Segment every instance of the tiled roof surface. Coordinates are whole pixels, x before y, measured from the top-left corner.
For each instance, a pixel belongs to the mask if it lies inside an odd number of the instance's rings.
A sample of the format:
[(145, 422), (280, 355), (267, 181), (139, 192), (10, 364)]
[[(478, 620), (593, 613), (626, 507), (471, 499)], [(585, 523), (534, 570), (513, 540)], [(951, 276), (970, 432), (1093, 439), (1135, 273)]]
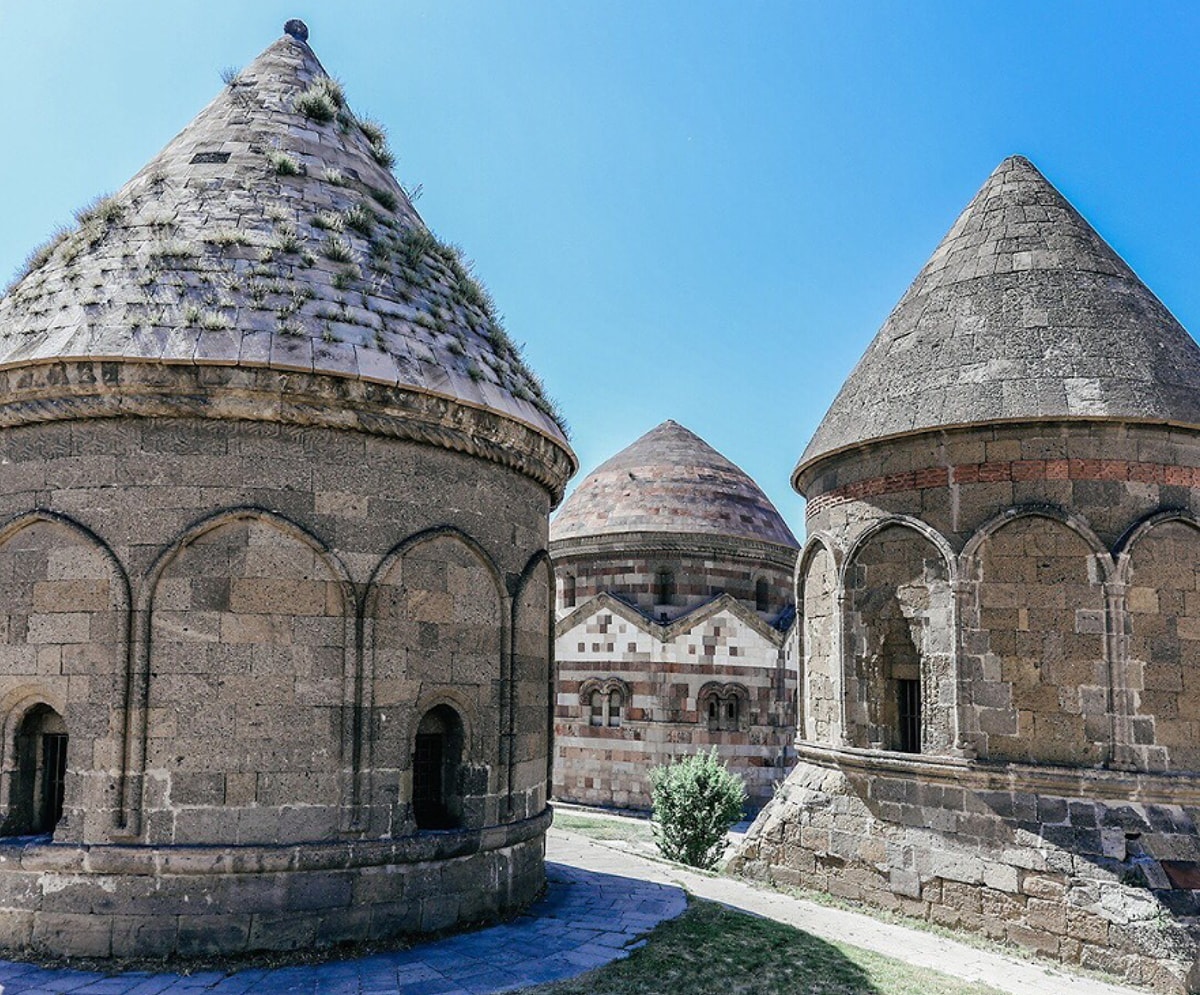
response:
[(748, 538), (794, 547), (798, 544), (778, 512), (751, 478), (696, 435), (670, 419), (650, 431), (592, 471), (573, 492), (551, 524), (551, 541), (624, 532), (656, 532), (717, 535)]
[(371, 124), (354, 117), (306, 42), (285, 34), (242, 72), (124, 188), (81, 216), (79, 226), (33, 258), (33, 266), (0, 303), (0, 367), (67, 358), (203, 363), (314, 371), (421, 389), (503, 413), (561, 442), (565, 438), (537, 382), (492, 316), (490, 303), (453, 251), (432, 237), (388, 167), (386, 142)]
[(821, 457), (862, 442), (926, 429), (1010, 420), (1110, 418), (1200, 425), (1200, 347), (1126, 264), (1028, 160), (1014, 156), (1002, 162), (966, 208), (893, 311), (841, 389), (802, 456), (797, 473)]

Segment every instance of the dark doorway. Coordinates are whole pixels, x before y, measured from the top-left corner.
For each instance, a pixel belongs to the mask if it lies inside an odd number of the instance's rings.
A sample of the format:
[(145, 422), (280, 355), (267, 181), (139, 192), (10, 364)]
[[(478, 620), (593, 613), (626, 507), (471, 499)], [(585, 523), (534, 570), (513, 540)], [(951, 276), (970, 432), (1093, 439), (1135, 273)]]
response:
[(68, 752), (68, 737), (65, 724), (57, 712), (45, 705), (38, 705), (29, 711), (19, 727), (15, 742), (15, 768), (13, 772), (9, 800), (9, 813), (0, 831), (5, 836), (51, 833), (62, 818), (65, 794)]
[(463, 738), (462, 724), (457, 713), (450, 706), (440, 705), (428, 711), (421, 720), (415, 737), (412, 764), (412, 802), (414, 819), (419, 830), (441, 830), (459, 828), (462, 818), (461, 765)]

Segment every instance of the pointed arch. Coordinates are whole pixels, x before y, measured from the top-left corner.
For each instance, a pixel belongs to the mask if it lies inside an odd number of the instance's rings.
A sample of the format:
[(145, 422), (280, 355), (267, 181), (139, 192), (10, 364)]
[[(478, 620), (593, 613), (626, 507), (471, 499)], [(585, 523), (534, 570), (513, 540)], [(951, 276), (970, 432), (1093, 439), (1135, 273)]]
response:
[(1115, 585), (1112, 609), (1119, 617), (1121, 666), (1113, 669), (1120, 680), (1114, 682), (1114, 723), (1118, 756), (1123, 754), (1136, 769), (1179, 772), (1200, 770), (1200, 520), (1187, 509), (1164, 509), (1142, 519), (1129, 530), (1118, 545), (1117, 559), (1119, 583)]
[(846, 579), (846, 574), (864, 546), (882, 531), (891, 528), (906, 528), (916, 532), (931, 543), (941, 556), (948, 573), (948, 580), (952, 585), (958, 578), (958, 564), (951, 545), (939, 531), (920, 519), (905, 515), (890, 515), (874, 521), (866, 528), (856, 535), (849, 547), (841, 564), (839, 581), (844, 590)]
[(796, 703), (797, 738), (840, 745), (844, 729), (843, 676), (841, 671), (840, 582), (842, 559), (839, 547), (828, 533), (817, 532), (810, 535), (796, 563), (794, 581), (797, 612), (799, 646)]
[(1102, 581), (1115, 580), (1116, 564), (1107, 547), (1086, 521), (1080, 516), (1069, 512), (1055, 505), (1041, 504), (1011, 506), (980, 525), (968, 540), (958, 558), (959, 574), (966, 579), (972, 577), (980, 549), (984, 542), (1005, 526), (1024, 518), (1045, 518), (1061, 524), (1076, 534), (1089, 548), (1102, 574)]
[[(34, 563), (25, 558), (0, 602), (9, 639), (59, 653), (61, 673), (84, 672), (89, 673), (97, 700), (109, 707), (73, 729), (78, 744), (71, 754), (76, 758), (91, 758), (94, 748), (123, 757), (130, 733), (131, 689), (131, 586), (126, 569), (111, 547), (91, 529), (70, 516), (41, 507), (15, 515), (0, 524), (0, 559), (6, 557), (11, 543), (30, 530), (46, 525), (57, 538), (43, 543)], [(115, 774), (94, 770), (91, 764), (74, 762), (70, 770), (68, 831), (74, 840), (105, 841), (126, 822), (122, 800), (129, 769), (119, 762)], [(67, 678), (45, 675), (38, 666), (28, 675), (43, 705), (61, 716), (66, 716), (66, 695), (51, 686)], [(111, 690), (100, 686), (99, 681), (112, 680)], [(14, 623), (16, 614), (25, 620), (20, 626)]]
[(1122, 584), (1128, 584), (1130, 580), (1130, 555), (1138, 543), (1157, 526), (1173, 522), (1178, 522), (1200, 531), (1200, 519), (1188, 509), (1173, 508), (1160, 510), (1144, 517), (1130, 526), (1118, 541), (1114, 549), (1116, 565), (1115, 579)]
[[(554, 603), (555, 573), (549, 552), (542, 548), (532, 555), (522, 570), (514, 589), (511, 624), (511, 652), (507, 678), (506, 745), (506, 808), (510, 817), (530, 817), (540, 812), (548, 801), (552, 790), (553, 736), (557, 684), (554, 651)], [(536, 785), (514, 785), (519, 762), (536, 760), (538, 749), (544, 750), (546, 773), (544, 782)], [(531, 755), (519, 755), (517, 728), (531, 731), (540, 726), (536, 714), (539, 696), (544, 696), (544, 740), (538, 745), (530, 739)], [(526, 721), (519, 721), (519, 712), (524, 707), (530, 710)], [(524, 792), (525, 804), (518, 804), (518, 792)], [(521, 688), (526, 688), (531, 700), (524, 700)]]
[[(177, 793), (200, 792), (209, 805), (223, 805), (234, 820), (241, 808), (280, 809), (291, 800), (313, 805), (312, 832), (337, 832), (355, 810), (357, 696), (361, 684), (356, 647), (357, 594), (342, 562), (324, 541), (288, 517), (257, 506), (236, 506), (215, 511), (193, 522), (162, 550), (146, 572), (138, 598), (136, 656), (136, 735), (131, 737), (130, 768), (138, 773), (130, 794), (141, 798), (141, 818), (130, 832), (145, 832), (145, 813), (158, 804), (144, 776), (151, 752)], [(190, 752), (170, 724), (181, 703), (197, 713), (186, 727), (211, 745), (202, 748), (198, 739)], [(275, 727), (282, 723), (296, 729), (285, 750), (269, 751), (254, 729)], [(209, 826), (158, 828), (177, 842), (204, 842)], [(307, 831), (299, 826), (275, 833), (287, 836)], [(152, 728), (151, 715), (165, 716), (163, 726)], [(154, 710), (154, 696), (166, 695), (162, 709)], [(300, 756), (306, 749), (311, 760), (305, 765)], [(223, 791), (212, 780), (223, 776)]]
[(1114, 559), (1084, 519), (1053, 505), (1012, 506), (983, 524), (967, 542), (961, 555), (963, 620), (961, 638), (965, 685), (973, 695), (968, 736), (980, 756), (999, 760), (1090, 765), (1107, 761), (1114, 739), (1113, 691), (1118, 652), (1112, 628), (1111, 588), (1115, 572)]
[(411, 534), (391, 548), (373, 570), (365, 591), (362, 628), (363, 690), (360, 752), (363, 757), (362, 789), (373, 825), (394, 821), (392, 785), (408, 769), (408, 747), (401, 734), (411, 718), (414, 701), (434, 691), (452, 688), (469, 696), (475, 716), (473, 763), (495, 769), (498, 783), (504, 783), (503, 760), (509, 712), (511, 603), (504, 579), (494, 560), (475, 538), (453, 525), (440, 525)]
[(958, 672), (954, 587), (957, 577), (955, 559), (948, 541), (927, 523), (909, 516), (889, 516), (873, 522), (857, 536), (848, 551), (840, 574), (842, 658), (846, 740), (853, 746), (916, 753), (948, 753), (957, 740), (957, 684)]

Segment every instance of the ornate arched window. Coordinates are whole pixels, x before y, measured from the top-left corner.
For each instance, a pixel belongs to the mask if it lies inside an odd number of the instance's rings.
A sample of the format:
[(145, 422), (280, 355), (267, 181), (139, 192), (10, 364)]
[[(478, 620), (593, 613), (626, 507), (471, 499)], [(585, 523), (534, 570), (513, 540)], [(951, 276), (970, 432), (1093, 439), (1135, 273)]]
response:
[(412, 761), (412, 801), (413, 815), (418, 830), (440, 830), (456, 828), (461, 825), (463, 813), (462, 782), (461, 770), (464, 738), (462, 721), (457, 712), (448, 705), (442, 704), (430, 709), (422, 718), (416, 731)]
[(732, 732), (742, 731), (749, 722), (749, 693), (743, 685), (734, 683), (722, 684), (715, 682), (709, 682), (702, 687), (698, 695), (698, 709), (701, 719), (706, 721), (709, 731)]
[(597, 727), (619, 727), (622, 723), (623, 712), (630, 700), (630, 690), (628, 685), (618, 678), (611, 677), (603, 681), (598, 678), (592, 678), (583, 682), (580, 687), (580, 701), (583, 711), (583, 718), (589, 725)]

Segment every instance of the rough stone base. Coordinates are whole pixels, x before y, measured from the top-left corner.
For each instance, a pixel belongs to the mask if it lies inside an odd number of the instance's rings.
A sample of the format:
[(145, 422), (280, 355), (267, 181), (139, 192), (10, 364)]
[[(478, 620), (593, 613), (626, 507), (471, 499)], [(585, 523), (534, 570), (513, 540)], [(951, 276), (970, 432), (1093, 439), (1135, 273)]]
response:
[(275, 847), (253, 846), (217, 847), (82, 846), (27, 839), (0, 844), (0, 948), (63, 957), (203, 956), (261, 950), (284, 950), (433, 932), (518, 909), (534, 899), (544, 885), (544, 834), (550, 820), (549, 810), (536, 818), (485, 830), (427, 833), (399, 841), (320, 843)]
[[(1188, 991), (1184, 980), (1196, 956), (1200, 919), (1200, 867), (1194, 808), (1181, 805), (1132, 803), (1111, 798), (1121, 775), (1103, 775), (1107, 798), (1054, 795), (1022, 784), (1019, 770), (982, 773), (963, 765), (956, 771), (939, 770), (937, 764), (897, 763), (894, 769), (868, 769), (850, 764), (801, 762), (753, 825), (729, 870), (780, 885), (815, 889), (951, 927), (972, 930), (1054, 960), (1100, 970), (1166, 991)], [(1139, 785), (1131, 783), (1126, 797), (1138, 797)]]

